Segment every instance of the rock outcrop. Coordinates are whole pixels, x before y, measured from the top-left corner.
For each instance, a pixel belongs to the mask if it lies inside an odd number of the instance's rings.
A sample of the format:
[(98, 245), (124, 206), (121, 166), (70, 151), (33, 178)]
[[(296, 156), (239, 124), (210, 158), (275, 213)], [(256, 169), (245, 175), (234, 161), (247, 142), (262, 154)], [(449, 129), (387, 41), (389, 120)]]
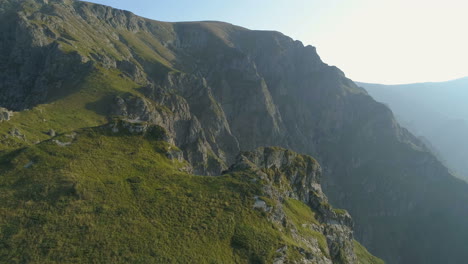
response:
[(5, 108), (0, 107), (0, 122), (7, 121), (9, 121), (11, 117), (13, 114), (12, 112)]
[(243, 152), (238, 157), (227, 173), (245, 170), (254, 170), (263, 184), (264, 195), (272, 204), (270, 209), (265, 202), (257, 198), (255, 206), (271, 213), (269, 216), (271, 220), (286, 229), (293, 227), (282, 206), (288, 198), (299, 200), (306, 204), (315, 212), (319, 223), (309, 223), (305, 228), (322, 233), (326, 237), (328, 249), (325, 255), (321, 254), (317, 240), (302, 234), (297, 230), (292, 230), (295, 239), (302, 242), (306, 241), (303, 251), (304, 258), (302, 263), (357, 263), (353, 242), (353, 222), (350, 215), (346, 211), (333, 209), (321, 188), (321, 168), (317, 161), (308, 156), (300, 155), (292, 151), (276, 147), (262, 147), (250, 152)]
[(205, 79), (183, 74), (169, 74), (161, 84), (145, 87), (144, 91), (148, 99), (133, 96), (121, 97), (116, 97), (111, 114), (115, 116), (120, 116), (129, 120), (149, 122), (164, 127), (171, 137), (170, 142), (184, 150), (186, 159), (193, 165), (196, 173), (203, 174), (215, 175), (226, 169), (228, 164), (233, 161), (235, 156), (239, 151), (239, 144), (237, 140), (232, 134), (227, 120), (221, 107), (213, 97), (211, 89), (207, 84)]

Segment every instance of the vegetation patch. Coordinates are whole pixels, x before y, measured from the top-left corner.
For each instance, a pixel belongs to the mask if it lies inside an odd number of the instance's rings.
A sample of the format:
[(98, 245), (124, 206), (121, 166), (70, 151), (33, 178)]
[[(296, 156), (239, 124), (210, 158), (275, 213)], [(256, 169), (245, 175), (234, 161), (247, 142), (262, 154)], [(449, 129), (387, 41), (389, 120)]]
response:
[(354, 250), (358, 259), (358, 263), (361, 264), (384, 264), (384, 261), (374, 256), (367, 251), (367, 249), (358, 242), (356, 241), (354, 241)]
[[(187, 164), (166, 158), (165, 150), (171, 145), (144, 135), (112, 134), (105, 125), (101, 127), (78, 130), (72, 144), (65, 146), (60, 146), (49, 140), (14, 153), (3, 159), (1, 166), (3, 172), (0, 178), (0, 198), (3, 202), (0, 206), (0, 259), (8, 263), (81, 263), (85, 262), (120, 263), (209, 263), (271, 263), (278, 248), (283, 244), (280, 233), (261, 212), (252, 208), (254, 195), (262, 191), (260, 184), (251, 181), (251, 172), (231, 174), (215, 177), (193, 176), (179, 170)], [(24, 167), (32, 161), (33, 165)]]

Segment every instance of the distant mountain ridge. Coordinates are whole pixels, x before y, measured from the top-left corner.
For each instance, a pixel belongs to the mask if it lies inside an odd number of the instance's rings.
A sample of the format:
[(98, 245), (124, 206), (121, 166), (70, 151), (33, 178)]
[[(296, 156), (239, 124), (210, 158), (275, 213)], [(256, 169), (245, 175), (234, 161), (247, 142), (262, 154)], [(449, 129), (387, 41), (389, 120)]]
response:
[[(468, 96), (468, 92), (466, 88), (468, 84), (468, 77), (467, 77), (457, 79), (443, 82), (431, 82), (419, 83), (403, 84), (387, 85), (359, 82), (355, 82), (360, 86), (372, 92), (377, 96), (383, 96), (386, 92), (389, 97), (391, 92), (392, 93), (401, 97), (400, 99), (405, 99), (415, 100), (415, 102), (433, 110), (433, 112), (438, 112), (448, 118), (459, 119), (465, 119), (468, 115), (468, 110), (463, 105), (463, 99)], [(387, 88), (386, 91), (375, 91), (377, 87)], [(394, 91), (388, 91), (387, 89), (391, 89)]]
[(375, 99), (388, 105), (393, 111), (401, 123), (416, 135), (424, 137), (432, 143), (436, 153), (438, 153), (440, 157), (455, 173), (459, 177), (468, 181), (468, 163), (465, 161), (468, 156), (468, 141), (465, 139), (468, 134), (468, 107), (466, 103), (468, 96), (468, 77), (466, 77), (446, 82), (422, 83), (399, 85), (386, 85), (363, 83), (356, 82), (358, 85), (366, 89)]

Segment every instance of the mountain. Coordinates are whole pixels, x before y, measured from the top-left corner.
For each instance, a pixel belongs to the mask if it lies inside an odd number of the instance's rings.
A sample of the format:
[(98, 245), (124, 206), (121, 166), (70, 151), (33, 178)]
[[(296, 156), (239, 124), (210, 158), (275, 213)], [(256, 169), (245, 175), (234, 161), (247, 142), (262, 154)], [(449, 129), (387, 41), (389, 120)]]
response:
[(431, 83), (420, 83), (401, 85), (385, 85), (362, 83), (356, 83), (360, 86), (365, 88), (375, 99), (388, 105), (392, 110), (400, 121), (414, 134), (427, 139), (433, 145), (434, 151), (447, 165), (450, 168), (454, 170), (455, 175), (466, 181), (468, 180), (468, 165), (465, 160), (468, 155), (468, 142), (465, 138), (468, 133), (468, 108), (464, 99), (468, 97), (468, 77), (447, 82)]
[[(165, 23), (141, 18), (129, 12), (84, 2), (65, 0), (0, 0), (0, 25), (0, 104), (4, 118), (0, 126), (1, 183), (3, 203), (0, 212), (3, 250), (0, 257), (7, 262), (84, 262), (97, 258), (106, 262), (201, 262), (280, 263), (284, 262), (339, 263), (379, 263), (354, 238), (387, 263), (463, 263), (468, 256), (466, 251), (468, 232), (467, 184), (455, 178), (424, 143), (398, 124), (387, 107), (375, 101), (337, 68), (323, 63), (314, 48), (276, 32), (251, 30), (220, 22)], [(293, 152), (315, 157), (323, 171), (320, 183), (328, 199), (319, 191), (317, 162)], [(350, 211), (353, 221), (345, 211), (332, 209), (329, 204)]]
[[(0, 97), (0, 132), (0, 183), (2, 202), (0, 213), (0, 262), (15, 263), (322, 263), (383, 263), (353, 239), (353, 222), (347, 211), (333, 208), (322, 191), (320, 183), (321, 168), (313, 158), (277, 147), (259, 148), (240, 153), (239, 144), (231, 132), (224, 113), (204, 78), (177, 70), (175, 54), (161, 43), (159, 38), (174, 38), (175, 25), (142, 19), (128, 12), (82, 2), (64, 1), (1, 1), (2, 66)], [(231, 25), (208, 22), (207, 26), (235, 28)], [(216, 139), (227, 153), (211, 147)], [(193, 171), (200, 173), (218, 175), (214, 177), (193, 175)], [(145, 31), (137, 32), (138, 25), (145, 25)], [(205, 27), (204, 23), (196, 23), (194, 28)], [(193, 67), (189, 62), (179, 67)], [(181, 97), (183, 91), (191, 96)]]

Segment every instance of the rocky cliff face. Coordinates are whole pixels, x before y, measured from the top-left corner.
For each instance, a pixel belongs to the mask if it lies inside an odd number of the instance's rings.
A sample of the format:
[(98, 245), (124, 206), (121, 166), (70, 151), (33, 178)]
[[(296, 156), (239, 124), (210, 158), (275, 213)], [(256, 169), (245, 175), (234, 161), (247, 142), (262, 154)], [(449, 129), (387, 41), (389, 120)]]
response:
[[(468, 187), (454, 179), (447, 170), (426, 148), (420, 141), (398, 125), (389, 109), (376, 102), (335, 67), (323, 64), (315, 49), (276, 32), (253, 31), (220, 22), (166, 23), (144, 19), (128, 12), (82, 2), (52, 0), (47, 3), (29, 0), (19, 3), (12, 1), (2, 1), (2, 28), (0, 68), (7, 69), (0, 76), (0, 106), (15, 110), (22, 110), (79, 92), (69, 88), (97, 72), (116, 75), (119, 81), (132, 82), (136, 88), (129, 93), (113, 90), (100, 102), (100, 113), (136, 122), (146, 122), (163, 127), (168, 133), (168, 139), (183, 150), (185, 159), (189, 161), (197, 174), (216, 175), (229, 168), (240, 150), (251, 150), (262, 146), (277, 145), (314, 156), (323, 165), (323, 186), (332, 204), (348, 209), (354, 218), (357, 238), (379, 256), (391, 263), (425, 263), (458, 262), (467, 258), (466, 252), (456, 249), (465, 243), (468, 225), (461, 220), (468, 216), (468, 208), (462, 203), (468, 195)], [(438, 234), (427, 239), (427, 233)]]
[[(81, 78), (84, 72), (88, 70), (87, 59), (75, 52), (68, 54), (62, 50), (54, 39), (61, 38), (49, 27), (60, 26), (55, 23), (47, 25), (38, 21), (46, 20), (46, 14), (30, 13), (42, 4), (31, 1), (1, 1), (0, 20), (1, 27), (0, 42), (0, 86), (2, 90), (0, 94), (0, 105), (13, 110), (22, 110), (47, 101), (52, 97), (56, 97), (62, 94), (61, 89), (65, 84)], [(45, 6), (43, 11), (47, 12)]]

